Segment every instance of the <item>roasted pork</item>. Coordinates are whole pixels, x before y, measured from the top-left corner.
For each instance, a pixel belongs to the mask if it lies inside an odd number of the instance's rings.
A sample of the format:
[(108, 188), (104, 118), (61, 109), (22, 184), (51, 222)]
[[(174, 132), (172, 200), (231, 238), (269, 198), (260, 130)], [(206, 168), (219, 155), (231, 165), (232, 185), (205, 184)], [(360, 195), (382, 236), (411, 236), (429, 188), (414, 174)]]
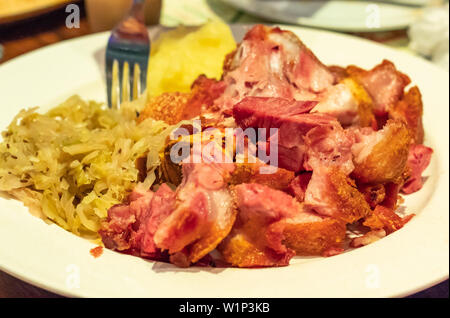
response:
[(324, 166), (315, 169), (306, 189), (304, 202), (306, 206), (321, 215), (331, 217), (346, 223), (352, 223), (370, 214), (370, 208), (362, 193), (359, 192), (353, 180), (346, 175), (339, 167), (333, 166), (328, 167)]
[(352, 146), (355, 168), (351, 175), (359, 182), (374, 184), (390, 182), (400, 182), (400, 179), (406, 167), (411, 139), (406, 125), (400, 121), (389, 120), (381, 130), (377, 131), (372, 131), (368, 129), (360, 130), (357, 134), (357, 142)]
[(330, 71), (317, 58), (292, 32), (269, 27), (261, 25), (257, 25), (249, 31), (233, 53), (226, 59), (223, 80), (226, 84), (226, 88), (223, 94), (215, 101), (215, 105), (224, 112), (230, 114), (234, 105), (247, 96), (264, 97), (278, 97), (287, 99), (306, 100), (314, 100), (316, 94), (323, 91), (333, 84), (334, 78)]
[(258, 184), (242, 184), (235, 187), (233, 191), (236, 198), (236, 202), (239, 212), (236, 222), (230, 235), (226, 237), (219, 247), (225, 261), (236, 267), (253, 267), (286, 266), (294, 255), (330, 255), (342, 250), (342, 244), (345, 237), (345, 224), (335, 219), (320, 216), (306, 208), (291, 196), (281, 191)]
[[(170, 162), (170, 147), (178, 141), (169, 141), (162, 155), (161, 177), (157, 182), (170, 182), (178, 187), (175, 191), (162, 183), (156, 192), (135, 189), (125, 203), (111, 207), (99, 233), (106, 247), (151, 259), (168, 261), (183, 267), (195, 264), (214, 264), (210, 252), (217, 248), (226, 264), (238, 267), (286, 266), (294, 255), (314, 255), (331, 256), (341, 253), (348, 245), (347, 228), (359, 228), (363, 234), (351, 240), (350, 246), (357, 247), (368, 245), (403, 227), (413, 215), (402, 217), (395, 212), (401, 201), (399, 193), (411, 193), (420, 189), (424, 181), (421, 175), (430, 162), (433, 150), (423, 145), (424, 133), (422, 121), (423, 109), (421, 92), (415, 86), (404, 92), (411, 79), (386, 60), (368, 71), (353, 65), (347, 67), (333, 66), (327, 67), (291, 32), (258, 24), (248, 32), (241, 43), (225, 59), (223, 77), (219, 80), (201, 76), (194, 82), (190, 93), (167, 93), (150, 99), (138, 121), (151, 117), (174, 124), (184, 119), (200, 118), (203, 126), (201, 136), (209, 128), (239, 128), (231, 135), (235, 143), (226, 163), (192, 148), (191, 160), (180, 163)], [(272, 154), (272, 144), (276, 147), (276, 160), (268, 162), (256, 157), (256, 153)], [(214, 145), (222, 153), (229, 151), (224, 138)], [(267, 133), (251, 141), (249, 128)], [(238, 147), (237, 140), (244, 136), (244, 145)], [(193, 136), (187, 136), (187, 143), (193, 146)]]
[(356, 79), (363, 86), (373, 99), (373, 110), (376, 116), (384, 116), (388, 113), (389, 109), (395, 105), (403, 96), (405, 87), (411, 82), (408, 76), (398, 71), (393, 63), (387, 60), (383, 60), (383, 62), (372, 69), (368, 71), (355, 66), (351, 66), (347, 67), (346, 71), (351, 77)]
[(417, 145), (417, 144), (410, 147), (408, 156), (407, 161), (407, 170), (408, 176), (401, 190), (403, 193), (408, 194), (415, 192), (421, 189), (423, 185), (422, 173), (426, 169), (430, 162), (433, 151), (431, 148), (423, 145)]
[(175, 210), (159, 225), (154, 237), (155, 244), (163, 250), (167, 250), (171, 256), (171, 260), (180, 266), (187, 266), (199, 260), (213, 250), (226, 237), (235, 221), (236, 211), (232, 196), (227, 186), (227, 181), (234, 169), (234, 165), (225, 163), (205, 162), (200, 158), (193, 158), (202, 154), (193, 152), (191, 163), (182, 164), (183, 179), (177, 190)]

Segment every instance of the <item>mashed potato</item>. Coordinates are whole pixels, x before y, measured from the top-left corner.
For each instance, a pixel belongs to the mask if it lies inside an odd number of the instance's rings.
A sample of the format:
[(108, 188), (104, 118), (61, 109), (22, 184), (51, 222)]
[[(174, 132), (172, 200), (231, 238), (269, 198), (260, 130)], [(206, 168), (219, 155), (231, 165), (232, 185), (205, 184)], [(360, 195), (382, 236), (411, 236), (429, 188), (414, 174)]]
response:
[(181, 27), (169, 32), (165, 33), (156, 41), (152, 45), (151, 55), (149, 63), (147, 87), (149, 96), (156, 96), (166, 92), (188, 92), (192, 83), (199, 75), (204, 74), (208, 77), (217, 79), (221, 78), (223, 63), (226, 55), (235, 49), (236, 45), (231, 31), (227, 25), (218, 21), (213, 21), (195, 30), (191, 28)]

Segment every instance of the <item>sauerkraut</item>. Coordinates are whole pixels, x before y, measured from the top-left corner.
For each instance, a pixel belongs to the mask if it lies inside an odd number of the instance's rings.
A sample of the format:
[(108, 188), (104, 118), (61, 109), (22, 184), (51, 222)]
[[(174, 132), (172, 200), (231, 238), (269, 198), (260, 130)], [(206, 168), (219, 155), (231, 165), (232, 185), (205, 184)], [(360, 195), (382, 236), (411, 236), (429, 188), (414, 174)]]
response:
[[(103, 105), (93, 102), (85, 102), (77, 96), (73, 96), (63, 103), (44, 114), (38, 113), (36, 108), (21, 111), (3, 133), (3, 141), (0, 145), (0, 190), (5, 191), (20, 200), (35, 213), (78, 235), (92, 239), (97, 239), (100, 220), (107, 216), (107, 211), (111, 206), (122, 202), (136, 185), (148, 188), (154, 183), (159, 165), (159, 153), (164, 147), (167, 137), (175, 127), (149, 118), (138, 124), (136, 120), (138, 105), (130, 103), (119, 110), (112, 110)], [(136, 166), (136, 159), (147, 156), (147, 175), (142, 184), (138, 182), (139, 171)]]

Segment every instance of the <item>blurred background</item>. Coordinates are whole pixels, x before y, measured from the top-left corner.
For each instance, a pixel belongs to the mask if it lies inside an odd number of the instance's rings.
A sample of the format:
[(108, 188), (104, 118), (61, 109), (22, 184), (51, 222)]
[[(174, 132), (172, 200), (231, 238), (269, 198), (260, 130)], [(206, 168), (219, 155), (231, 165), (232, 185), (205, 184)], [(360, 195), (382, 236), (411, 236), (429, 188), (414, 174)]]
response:
[[(160, 24), (167, 26), (186, 25), (198, 25), (212, 19), (221, 19), (229, 23), (252, 23), (256, 22), (296, 24), (308, 27), (318, 28), (347, 33), (375, 41), (422, 56), (448, 70), (449, 14), (448, 0), (331, 0), (327, 1), (319, 0), (146, 0), (145, 9), (147, 25)], [(78, 1), (56, 0), (0, 0), (0, 63), (37, 48), (71, 38), (111, 29), (126, 13), (132, 4), (132, 0), (90, 0)], [(71, 4), (77, 5), (79, 9), (79, 24), (72, 28), (66, 26)]]
[[(449, 70), (449, 11), (448, 0), (348, 0), (344, 1), (336, 0), (325, 1), (319, 0), (146, 0), (145, 7), (146, 24), (151, 25), (161, 24), (166, 26), (189, 25), (199, 25), (209, 20), (220, 19), (228, 23), (275, 23), (296, 24), (311, 28), (317, 28), (346, 33), (380, 43), (427, 59), (444, 69)], [(93, 33), (111, 30), (126, 14), (133, 0), (90, 0), (78, 1), (56, 0), (0, 0), (0, 64), (33, 50), (65, 40)], [(57, 296), (22, 282), (0, 271), (0, 297), (57, 297)], [(448, 297), (449, 286), (447, 281), (411, 297)]]

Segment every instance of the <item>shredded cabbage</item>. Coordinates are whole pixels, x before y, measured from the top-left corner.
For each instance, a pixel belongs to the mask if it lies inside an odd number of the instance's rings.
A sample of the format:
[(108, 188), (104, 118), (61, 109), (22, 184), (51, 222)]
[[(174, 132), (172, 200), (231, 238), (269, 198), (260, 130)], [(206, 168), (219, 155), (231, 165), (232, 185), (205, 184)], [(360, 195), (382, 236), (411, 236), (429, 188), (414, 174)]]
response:
[(6, 131), (2, 133), (3, 141), (0, 145), (0, 190), (5, 191), (22, 201), (37, 214), (80, 236), (92, 239), (98, 239), (98, 231), (101, 219), (105, 218), (110, 207), (123, 201), (129, 193), (138, 183), (138, 170), (135, 163), (136, 159), (147, 155), (147, 177), (141, 186), (148, 188), (154, 183), (159, 163), (159, 152), (163, 150), (167, 137), (175, 127), (149, 118), (138, 124), (136, 120), (136, 112), (144, 103), (129, 103), (118, 110), (112, 110), (103, 105), (93, 102), (84, 102), (79, 96), (74, 96), (45, 114), (36, 113), (36, 109), (22, 110), (14, 119)]

